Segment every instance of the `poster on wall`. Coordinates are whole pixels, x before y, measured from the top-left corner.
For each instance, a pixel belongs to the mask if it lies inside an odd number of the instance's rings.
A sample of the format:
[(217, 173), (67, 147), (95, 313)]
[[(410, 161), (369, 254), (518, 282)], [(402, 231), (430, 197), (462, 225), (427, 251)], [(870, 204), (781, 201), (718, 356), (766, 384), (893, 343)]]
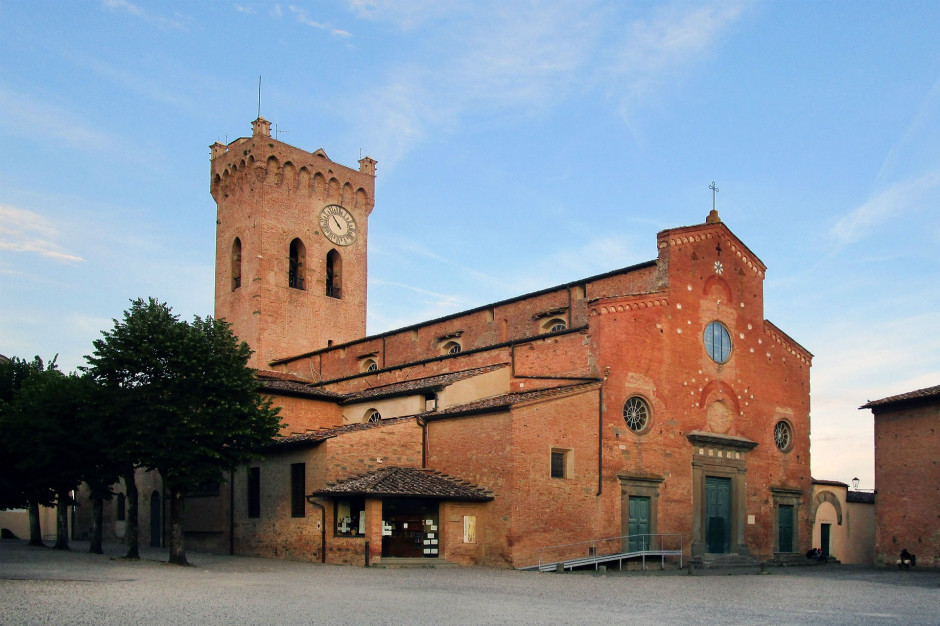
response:
[(463, 539), (464, 543), (476, 543), (476, 516), (463, 516), (463, 521), (464, 537)]

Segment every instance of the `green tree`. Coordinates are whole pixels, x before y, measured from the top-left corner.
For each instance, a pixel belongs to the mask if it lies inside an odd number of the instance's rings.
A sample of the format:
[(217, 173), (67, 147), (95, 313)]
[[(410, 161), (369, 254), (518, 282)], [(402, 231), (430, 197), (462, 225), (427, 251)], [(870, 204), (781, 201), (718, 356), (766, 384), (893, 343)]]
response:
[(205, 483), (223, 481), (226, 473), (256, 457), (252, 451), (277, 436), (281, 423), (270, 399), (260, 396), (254, 372), (246, 366), (251, 352), (246, 343), (238, 341), (225, 321), (195, 317), (192, 323), (180, 321), (167, 305), (151, 298), (134, 300), (121, 321), (115, 320), (113, 329), (94, 342), (95, 351), (88, 358), (88, 372), (105, 389), (113, 392), (114, 402), (126, 423), (122, 430), (125, 458), (133, 459), (143, 467), (160, 472), (170, 496), (170, 563), (187, 564), (183, 542), (183, 494)]
[(5, 406), (2, 428), (7, 443), (16, 442), (17, 448), (9, 451), (13, 463), (13, 475), (19, 486), (19, 498), (27, 500), (32, 505), (56, 503), (57, 512), (57, 527), (55, 548), (69, 549), (68, 506), (73, 503), (72, 492), (83, 480), (84, 466), (88, 457), (87, 442), (79, 435), (87, 399), (88, 381), (76, 375), (65, 375), (56, 368), (54, 361), (44, 368), (35, 360), (37, 365), (14, 392), (11, 401)]
[(28, 514), (30, 538), (29, 544), (35, 546), (43, 546), (39, 514), (41, 496), (48, 496), (48, 501), (41, 504), (52, 503), (52, 495), (47, 492), (43, 494), (30, 493), (29, 477), (24, 475), (18, 467), (20, 458), (25, 452), (21, 444), (6, 425), (12, 418), (12, 403), (14, 395), (28, 375), (45, 369), (42, 361), (37, 355), (31, 362), (15, 357), (7, 361), (0, 359), (0, 509), (28, 507)]

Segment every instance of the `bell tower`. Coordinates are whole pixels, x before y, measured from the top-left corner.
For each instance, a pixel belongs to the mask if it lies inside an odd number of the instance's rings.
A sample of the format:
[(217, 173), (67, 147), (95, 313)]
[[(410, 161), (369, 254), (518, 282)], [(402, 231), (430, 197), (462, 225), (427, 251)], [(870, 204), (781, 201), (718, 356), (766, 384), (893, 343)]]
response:
[(375, 160), (367, 156), (360, 160), (358, 171), (334, 162), (321, 150), (308, 152), (271, 138), (269, 121), (260, 117), (252, 123), (252, 137), (240, 138), (226, 145), (217, 142), (211, 146), (211, 193), (217, 204), (217, 227), (215, 289), (215, 316), (230, 322), (236, 335), (254, 350), (249, 365), (264, 370), (272, 360), (293, 356), (365, 336), (368, 220), (374, 206)]

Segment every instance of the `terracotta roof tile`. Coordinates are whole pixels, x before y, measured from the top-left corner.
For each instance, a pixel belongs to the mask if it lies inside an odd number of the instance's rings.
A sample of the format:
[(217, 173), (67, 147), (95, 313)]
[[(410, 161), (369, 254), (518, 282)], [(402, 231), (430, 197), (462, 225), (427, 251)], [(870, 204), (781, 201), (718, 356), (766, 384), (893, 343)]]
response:
[(344, 403), (349, 403), (377, 397), (395, 395), (423, 390), (440, 388), (458, 381), (507, 367), (509, 364), (496, 364), (462, 371), (447, 373), (429, 377), (390, 384), (344, 395)]
[(892, 405), (901, 405), (913, 402), (935, 399), (940, 400), (940, 386), (934, 386), (884, 398), (866, 403), (858, 408), (863, 409), (869, 408), (872, 409), (886, 407)]
[(323, 389), (297, 375), (269, 370), (257, 370), (255, 374), (261, 391), (279, 394), (309, 397), (337, 401), (341, 400), (342, 395)]
[(420, 414), (423, 419), (432, 419), (463, 414), (511, 407), (512, 406), (582, 392), (597, 386), (597, 381), (572, 385), (567, 385), (545, 389), (534, 390), (525, 392), (515, 392), (450, 407), (437, 411), (433, 411)]
[(301, 446), (314, 446), (328, 439), (349, 433), (383, 427), (407, 421), (414, 421), (414, 417), (408, 416), (384, 419), (377, 422), (367, 423), (356, 423), (330, 428), (323, 428), (309, 431), (304, 433), (277, 438), (268, 445), (265, 449)]
[(368, 473), (329, 484), (326, 488), (313, 492), (312, 496), (371, 496), (394, 497), (422, 497), (440, 499), (482, 501), (492, 500), (493, 496), (488, 490), (434, 470), (406, 467), (388, 466)]

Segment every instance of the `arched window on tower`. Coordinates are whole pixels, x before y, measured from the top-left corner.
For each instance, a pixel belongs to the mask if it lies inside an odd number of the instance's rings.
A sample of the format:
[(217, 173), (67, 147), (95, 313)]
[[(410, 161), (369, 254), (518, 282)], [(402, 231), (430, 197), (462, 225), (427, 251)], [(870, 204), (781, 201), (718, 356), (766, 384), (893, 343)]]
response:
[(238, 289), (241, 285), (241, 244), (240, 240), (237, 236), (233, 243), (231, 253), (232, 291)]
[(334, 249), (327, 254), (326, 263), (326, 295), (338, 299), (342, 297), (342, 259), (339, 253)]
[(289, 287), (304, 290), (304, 278), (305, 246), (299, 238), (296, 238), (290, 242), (289, 255)]

